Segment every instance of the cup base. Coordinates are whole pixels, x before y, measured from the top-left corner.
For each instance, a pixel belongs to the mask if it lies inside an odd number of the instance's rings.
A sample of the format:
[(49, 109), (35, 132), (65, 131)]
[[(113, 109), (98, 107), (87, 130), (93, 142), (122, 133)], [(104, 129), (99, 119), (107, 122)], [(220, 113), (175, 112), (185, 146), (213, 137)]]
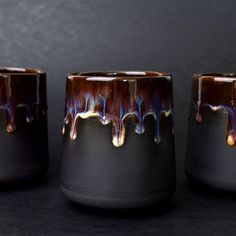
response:
[(190, 172), (190, 170), (185, 170), (185, 173), (188, 179), (193, 183), (197, 184), (217, 190), (223, 191), (236, 192), (236, 185), (235, 181), (229, 182), (228, 179), (222, 180), (221, 175), (220, 177), (219, 173), (212, 173), (212, 172), (208, 170), (198, 169), (192, 170), (192, 168)]
[(140, 198), (124, 198), (126, 197), (120, 198), (109, 198), (111, 199), (100, 197), (94, 197), (90, 195), (89, 196), (82, 194), (77, 190), (73, 190), (69, 188), (62, 184), (60, 185), (61, 189), (68, 199), (76, 203), (86, 206), (94, 207), (99, 208), (120, 209), (136, 208), (152, 206), (157, 205), (163, 203), (167, 201), (171, 198), (175, 191), (175, 187), (172, 186), (164, 191), (160, 189), (154, 192), (153, 191), (151, 196)]
[(46, 181), (47, 179), (47, 174), (46, 176), (47, 169), (36, 173), (27, 174), (18, 176), (14, 176), (6, 178), (0, 178), (0, 191), (9, 191), (22, 189), (40, 185)]

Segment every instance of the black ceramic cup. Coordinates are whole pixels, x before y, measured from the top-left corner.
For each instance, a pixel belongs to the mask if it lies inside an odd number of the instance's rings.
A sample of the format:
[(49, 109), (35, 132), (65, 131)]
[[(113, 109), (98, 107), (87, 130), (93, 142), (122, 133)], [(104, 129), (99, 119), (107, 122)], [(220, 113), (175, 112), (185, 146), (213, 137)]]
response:
[(0, 184), (22, 180), (29, 180), (37, 179), (44, 175), (48, 167), (48, 151), (47, 128), (47, 115), (46, 92), (46, 74), (38, 70), (34, 69), (10, 68), (0, 68)]
[(62, 163), (61, 187), (66, 196), (73, 201), (90, 206), (113, 208), (130, 208), (147, 206), (163, 202), (170, 198), (175, 190), (175, 168), (174, 145), (172, 113), (172, 79), (170, 75), (157, 72), (89, 72), (71, 74), (67, 77), (66, 90), (65, 117), (63, 130), (64, 136), (64, 151)]
[(192, 180), (201, 184), (223, 190), (236, 190), (236, 151), (235, 147), (236, 135), (236, 111), (235, 107), (236, 101), (236, 74), (196, 74), (193, 78), (192, 95), (190, 107), (189, 125), (186, 160), (185, 167), (187, 176)]

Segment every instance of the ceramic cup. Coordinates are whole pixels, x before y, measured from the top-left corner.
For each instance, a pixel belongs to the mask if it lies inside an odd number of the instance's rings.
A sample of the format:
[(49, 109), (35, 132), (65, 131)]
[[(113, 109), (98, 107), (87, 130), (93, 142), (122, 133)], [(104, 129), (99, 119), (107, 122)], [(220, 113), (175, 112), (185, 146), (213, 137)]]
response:
[(163, 202), (171, 197), (175, 189), (175, 168), (174, 145), (172, 113), (172, 79), (170, 75), (157, 72), (88, 72), (71, 74), (67, 77), (66, 90), (65, 115), (63, 132), (64, 136), (64, 151), (62, 163), (61, 187), (66, 196), (73, 201), (90, 206), (114, 208), (128, 208), (146, 206)]
[(236, 74), (197, 74), (193, 76), (192, 97), (190, 106), (189, 127), (186, 160), (185, 168), (187, 176), (191, 179), (200, 183), (220, 189), (229, 190), (236, 190), (236, 152), (235, 148), (236, 134), (236, 109), (235, 105), (236, 99)]
[(19, 180), (27, 180), (40, 177), (45, 173), (48, 167), (48, 153), (47, 130), (47, 115), (46, 92), (46, 74), (38, 70), (34, 69), (10, 68), (0, 68), (0, 183), (12, 182)]

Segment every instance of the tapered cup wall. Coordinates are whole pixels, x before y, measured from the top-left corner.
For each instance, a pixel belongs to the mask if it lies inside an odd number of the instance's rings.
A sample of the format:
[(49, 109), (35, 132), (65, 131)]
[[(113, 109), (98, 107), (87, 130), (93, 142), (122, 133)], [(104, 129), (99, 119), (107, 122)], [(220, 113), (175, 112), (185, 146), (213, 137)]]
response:
[(38, 70), (32, 69), (6, 68), (1, 68), (0, 71), (0, 184), (22, 180), (26, 180), (28, 181), (41, 178), (47, 170), (48, 166), (48, 149), (47, 126), (47, 115), (46, 92), (46, 74)]
[(230, 74), (204, 74), (202, 75), (195, 75), (193, 80), (192, 95), (190, 109), (188, 135), (187, 149), (185, 167), (186, 175), (192, 180), (201, 184), (224, 190), (236, 190), (236, 174), (235, 170), (236, 164), (235, 135), (235, 127), (236, 118), (235, 114), (236, 90), (235, 82), (236, 80), (236, 75)]
[(114, 208), (125, 208), (146, 206), (163, 202), (171, 197), (175, 189), (175, 168), (174, 145), (172, 113), (172, 80), (170, 75), (154, 72), (101, 72), (97, 73), (90, 73), (72, 74), (68, 76), (66, 90), (66, 105), (63, 131), (64, 137), (64, 149), (62, 162), (61, 187), (66, 196), (73, 201), (90, 206)]

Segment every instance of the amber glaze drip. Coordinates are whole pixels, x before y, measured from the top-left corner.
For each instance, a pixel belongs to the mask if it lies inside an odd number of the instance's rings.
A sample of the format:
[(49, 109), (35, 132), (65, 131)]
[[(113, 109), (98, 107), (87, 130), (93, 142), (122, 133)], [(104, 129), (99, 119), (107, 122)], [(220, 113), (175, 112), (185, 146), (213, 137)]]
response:
[(157, 144), (160, 140), (160, 127), (159, 122), (162, 115), (167, 116), (171, 114), (172, 110), (172, 83), (171, 76), (162, 74), (155, 72), (110, 72), (104, 73), (100, 72), (96, 73), (88, 73), (74, 74), (69, 75), (67, 79), (66, 90), (65, 116), (63, 130), (63, 134), (65, 131), (65, 125), (70, 124), (70, 137), (75, 140), (77, 133), (77, 124), (78, 118), (82, 118), (97, 117), (101, 123), (105, 125), (111, 122), (112, 124), (112, 144), (117, 147), (124, 145), (126, 121), (130, 118), (134, 118), (136, 125), (135, 131), (137, 134), (141, 134), (145, 132), (144, 120), (147, 115), (151, 115), (154, 117), (156, 134), (154, 139)]
[(196, 118), (197, 123), (201, 123), (203, 119), (203, 109), (207, 107), (213, 111), (223, 110), (223, 111), (227, 112), (228, 116), (227, 132), (226, 141), (229, 146), (235, 145), (236, 137), (236, 109), (235, 105), (236, 99), (236, 75), (230, 74), (205, 74), (201, 75), (195, 75), (193, 82), (193, 102), (197, 111)]
[(16, 109), (19, 107), (24, 107), (26, 110), (26, 123), (32, 123), (34, 119), (33, 110), (35, 109), (35, 105), (41, 105), (43, 114), (46, 112), (46, 75), (38, 70), (32, 69), (10, 68), (0, 68), (0, 109), (6, 110), (6, 117), (7, 121), (6, 130), (9, 134), (16, 130)]

